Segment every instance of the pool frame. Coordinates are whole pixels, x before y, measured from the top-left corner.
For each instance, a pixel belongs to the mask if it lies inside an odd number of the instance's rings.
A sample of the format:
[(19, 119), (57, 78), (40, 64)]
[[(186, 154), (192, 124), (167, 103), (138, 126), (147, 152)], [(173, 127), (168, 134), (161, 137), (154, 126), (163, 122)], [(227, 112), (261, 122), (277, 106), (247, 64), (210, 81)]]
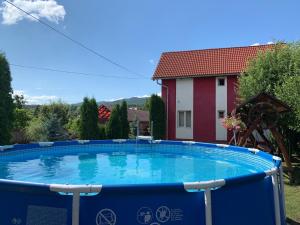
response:
[[(1, 156), (1, 152), (7, 152), (45, 147), (66, 146), (92, 144), (120, 144), (124, 143), (131, 144), (154, 144), (177, 145), (193, 145), (197, 146), (228, 149), (228, 150), (242, 152), (249, 152), (270, 161), (274, 162), (274, 167), (262, 173), (249, 174), (245, 176), (225, 179), (197, 182), (184, 182), (183, 186), (186, 191), (204, 191), (205, 207), (205, 225), (212, 225), (212, 214), (211, 191), (215, 189), (223, 187), (227, 185), (232, 185), (249, 182), (255, 180), (263, 179), (271, 176), (272, 182), (274, 205), (275, 225), (285, 225), (282, 221), (286, 219), (285, 208), (283, 176), (283, 172), (280, 158), (256, 149), (225, 145), (226, 144), (216, 144), (187, 141), (173, 141), (151, 140), (134, 140), (116, 139), (114, 140), (80, 140), (70, 141), (48, 142), (41, 142), (29, 144), (20, 144), (5, 146), (0, 146), (0, 158)], [(62, 194), (63, 193), (72, 195), (72, 225), (79, 225), (79, 221), (80, 199), (82, 194), (99, 194), (104, 186), (100, 185), (79, 185), (57, 184), (42, 184), (27, 182), (11, 180), (0, 179), (0, 187), (4, 185), (8, 187), (34, 189), (39, 188)], [(127, 188), (137, 187), (142, 188), (148, 185), (120, 185), (120, 187)], [(163, 188), (169, 185), (157, 184), (155, 188)], [(170, 184), (170, 186), (175, 186), (179, 184)]]

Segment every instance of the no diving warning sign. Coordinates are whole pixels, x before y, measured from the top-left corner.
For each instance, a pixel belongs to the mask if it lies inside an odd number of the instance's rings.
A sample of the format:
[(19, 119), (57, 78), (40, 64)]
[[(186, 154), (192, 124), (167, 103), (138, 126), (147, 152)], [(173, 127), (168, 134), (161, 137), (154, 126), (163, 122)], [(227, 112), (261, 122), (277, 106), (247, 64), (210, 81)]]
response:
[(116, 223), (116, 215), (114, 211), (110, 209), (105, 208), (105, 209), (100, 210), (97, 215), (96, 218), (96, 224), (99, 225), (115, 225)]

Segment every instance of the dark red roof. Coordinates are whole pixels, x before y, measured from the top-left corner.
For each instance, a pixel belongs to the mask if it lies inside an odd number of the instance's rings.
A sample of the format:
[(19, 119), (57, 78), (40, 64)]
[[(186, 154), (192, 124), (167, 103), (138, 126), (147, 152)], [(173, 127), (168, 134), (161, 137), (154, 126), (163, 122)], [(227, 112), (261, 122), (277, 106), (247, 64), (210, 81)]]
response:
[(111, 112), (109, 108), (104, 105), (100, 105), (98, 108), (98, 116), (99, 122), (105, 122), (109, 120)]
[(275, 45), (272, 44), (268, 45), (250, 46), (242, 47), (220, 48), (212, 49), (196, 50), (188, 51), (168, 52), (162, 53), (161, 57), (155, 72), (152, 79), (184, 78), (187, 77), (201, 77), (206, 76), (229, 75), (239, 74), (245, 70), (248, 61), (256, 56), (260, 51), (264, 51), (268, 49), (272, 49)]
[[(140, 110), (129, 108), (128, 111), (128, 121), (131, 122), (137, 120), (138, 120), (141, 122), (149, 122), (149, 112), (147, 111)], [(98, 108), (98, 118), (100, 123), (104, 123), (108, 121), (109, 120), (112, 108), (112, 106), (110, 106), (100, 105)]]

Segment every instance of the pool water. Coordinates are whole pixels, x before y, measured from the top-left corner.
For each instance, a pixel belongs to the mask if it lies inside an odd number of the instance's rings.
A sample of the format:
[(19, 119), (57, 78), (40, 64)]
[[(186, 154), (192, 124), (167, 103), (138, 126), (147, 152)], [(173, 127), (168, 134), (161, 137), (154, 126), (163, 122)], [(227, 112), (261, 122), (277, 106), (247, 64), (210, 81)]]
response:
[(22, 151), (22, 154), (17, 154), (13, 152), (0, 156), (0, 178), (14, 180), (43, 183), (80, 184), (138, 184), (161, 183), (187, 182), (212, 180), (240, 176), (263, 171), (270, 168), (271, 163), (260, 159), (252, 158), (255, 163), (251, 163), (252, 156), (251, 153), (238, 153), (234, 154), (228, 151), (212, 148), (194, 147), (194, 149), (171, 146), (150, 146), (123, 145), (121, 149), (112, 145), (85, 145), (81, 146), (60, 146), (51, 151), (43, 148), (39, 149), (27, 150)]

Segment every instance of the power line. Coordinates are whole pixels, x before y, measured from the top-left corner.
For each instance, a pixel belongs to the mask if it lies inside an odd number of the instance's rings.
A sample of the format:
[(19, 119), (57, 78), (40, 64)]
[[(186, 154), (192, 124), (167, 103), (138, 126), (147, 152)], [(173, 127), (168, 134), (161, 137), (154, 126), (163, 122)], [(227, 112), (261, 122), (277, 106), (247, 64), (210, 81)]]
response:
[(23, 68), (28, 69), (40, 70), (45, 71), (62, 73), (79, 75), (86, 76), (100, 77), (109, 78), (126, 79), (147, 79), (149, 78), (141, 77), (128, 77), (112, 75), (99, 74), (95, 74), (89, 73), (72, 71), (56, 69), (52, 68), (43, 67), (29, 66), (17, 64), (11, 63), (9, 65), (11, 66)]
[(14, 7), (19, 10), (26, 14), (40, 23), (48, 28), (62, 36), (72, 42), (84, 49), (90, 52), (100, 58), (122, 69), (130, 73), (134, 74), (138, 76), (147, 77), (143, 75), (131, 70), (128, 68), (112, 60), (107, 57), (88, 47), (82, 43), (76, 40), (70, 36), (64, 33), (53, 27), (47, 23), (35, 16), (23, 9), (11, 2), (7, 0), (4, 0), (4, 2), (6, 2)]

